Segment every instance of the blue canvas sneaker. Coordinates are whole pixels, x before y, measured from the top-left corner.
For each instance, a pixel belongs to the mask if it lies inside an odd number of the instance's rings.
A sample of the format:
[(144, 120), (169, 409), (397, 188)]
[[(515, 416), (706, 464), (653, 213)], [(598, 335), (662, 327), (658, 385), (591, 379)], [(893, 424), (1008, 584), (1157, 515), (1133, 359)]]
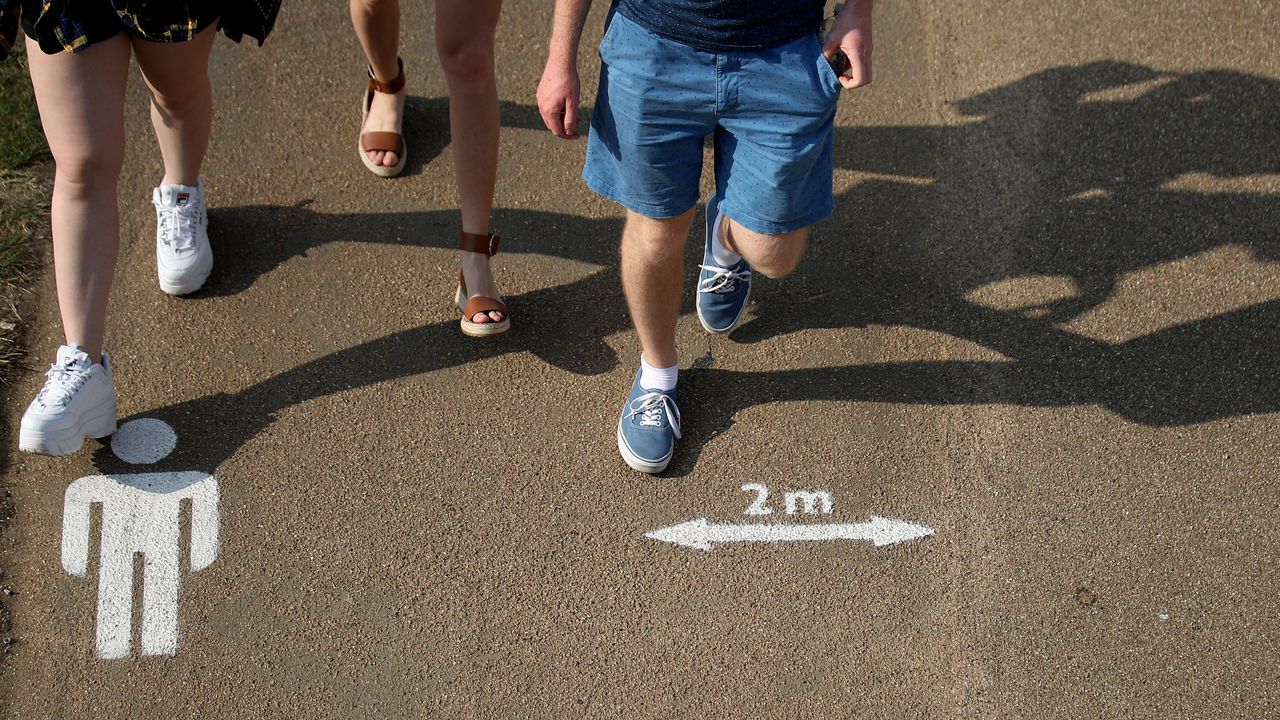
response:
[(673, 454), (675, 439), (680, 438), (680, 414), (674, 398), (675, 391), (653, 391), (642, 388), (640, 384), (640, 372), (637, 373), (620, 418), (617, 433), (617, 444), (624, 461), (633, 469), (647, 473), (659, 473), (667, 467)]
[(697, 315), (703, 327), (709, 332), (717, 334), (729, 333), (741, 323), (749, 299), (751, 282), (751, 269), (746, 261), (742, 260), (730, 267), (723, 267), (717, 264), (712, 253), (712, 238), (721, 216), (718, 209), (719, 199), (714, 195), (707, 200), (706, 214), (706, 237), (696, 300)]

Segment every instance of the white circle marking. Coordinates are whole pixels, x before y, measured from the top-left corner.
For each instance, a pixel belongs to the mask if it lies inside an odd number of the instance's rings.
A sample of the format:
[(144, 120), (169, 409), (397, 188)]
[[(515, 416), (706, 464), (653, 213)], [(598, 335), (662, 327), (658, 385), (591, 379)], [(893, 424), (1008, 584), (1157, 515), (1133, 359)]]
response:
[(152, 464), (169, 455), (176, 448), (177, 435), (173, 428), (162, 420), (151, 418), (142, 418), (125, 423), (118, 427), (111, 440), (111, 448), (114, 454), (123, 461), (133, 464)]

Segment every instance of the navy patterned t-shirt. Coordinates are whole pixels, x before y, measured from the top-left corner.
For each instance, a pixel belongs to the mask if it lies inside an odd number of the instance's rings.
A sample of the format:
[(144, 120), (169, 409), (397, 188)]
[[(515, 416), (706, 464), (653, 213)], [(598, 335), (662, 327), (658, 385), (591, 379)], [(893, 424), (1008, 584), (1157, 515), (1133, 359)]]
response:
[(615, 0), (614, 9), (633, 21), (659, 35), (703, 50), (718, 51), (767, 48), (777, 46), (818, 30), (823, 18), (824, 0)]

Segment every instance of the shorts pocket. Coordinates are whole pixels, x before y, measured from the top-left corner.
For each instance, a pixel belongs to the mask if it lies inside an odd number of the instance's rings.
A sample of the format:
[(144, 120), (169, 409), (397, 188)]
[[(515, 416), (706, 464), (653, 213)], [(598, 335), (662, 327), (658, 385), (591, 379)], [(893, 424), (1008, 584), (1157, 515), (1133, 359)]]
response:
[(833, 97), (837, 97), (843, 88), (839, 78), (831, 65), (830, 61), (822, 52), (821, 44), (819, 44), (817, 56), (818, 72), (820, 81), (824, 89)]
[(615, 10), (611, 9), (607, 19), (605, 31), (598, 49), (598, 55), (600, 59), (607, 62), (607, 58), (616, 43), (616, 36), (619, 31), (619, 17)]

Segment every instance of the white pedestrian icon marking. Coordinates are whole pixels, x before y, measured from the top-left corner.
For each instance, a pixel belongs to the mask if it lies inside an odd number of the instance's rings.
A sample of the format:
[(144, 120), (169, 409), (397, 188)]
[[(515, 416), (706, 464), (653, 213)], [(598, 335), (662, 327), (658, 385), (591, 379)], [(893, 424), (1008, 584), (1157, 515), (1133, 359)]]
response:
[(90, 541), (90, 511), (93, 504), (101, 504), (101, 525), (96, 646), (98, 656), (106, 660), (127, 657), (133, 648), (134, 555), (142, 555), (141, 655), (175, 655), (178, 647), (178, 601), (181, 582), (180, 509), (184, 501), (190, 501), (189, 563), (192, 573), (205, 569), (217, 558), (219, 549), (218, 481), (206, 473), (196, 471), (88, 476), (74, 481), (65, 492), (61, 558), (65, 571), (80, 578), (87, 575)]

